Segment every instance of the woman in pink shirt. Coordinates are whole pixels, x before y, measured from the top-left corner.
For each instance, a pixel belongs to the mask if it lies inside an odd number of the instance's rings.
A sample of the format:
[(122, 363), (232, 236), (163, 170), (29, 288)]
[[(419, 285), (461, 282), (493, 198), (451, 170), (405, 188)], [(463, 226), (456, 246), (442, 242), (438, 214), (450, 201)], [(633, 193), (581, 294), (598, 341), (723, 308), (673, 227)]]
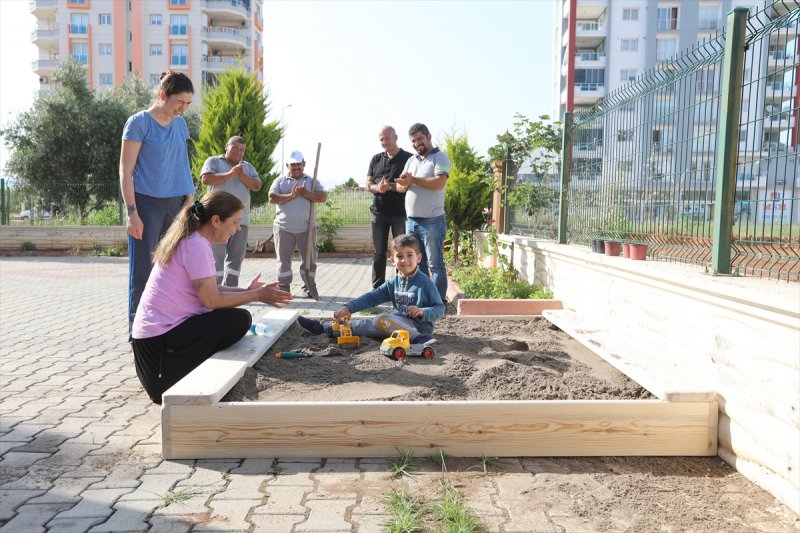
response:
[(239, 230), (243, 206), (240, 200), (230, 193), (215, 190), (193, 204), (183, 208), (159, 243), (153, 257), (154, 267), (149, 277), (136, 313), (132, 328), (132, 339), (137, 375), (152, 400), (159, 405), (163, 393), (213, 354), (230, 346), (243, 337), (250, 328), (252, 317), (248, 311), (236, 306), (259, 301), (279, 308), (292, 299), (290, 293), (279, 290), (277, 282), (264, 284), (256, 277), (247, 288), (217, 286), (216, 270), (211, 243), (226, 243), (231, 235)]

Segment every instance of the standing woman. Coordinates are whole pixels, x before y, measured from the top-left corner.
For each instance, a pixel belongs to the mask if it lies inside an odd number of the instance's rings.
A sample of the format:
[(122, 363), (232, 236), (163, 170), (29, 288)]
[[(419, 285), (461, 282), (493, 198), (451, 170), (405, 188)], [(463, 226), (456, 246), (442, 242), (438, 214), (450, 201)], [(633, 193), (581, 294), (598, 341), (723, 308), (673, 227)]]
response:
[(183, 73), (168, 71), (161, 74), (157, 100), (150, 108), (130, 116), (124, 127), (120, 160), (120, 185), (127, 212), (128, 251), (130, 268), (128, 313), (130, 326), (152, 267), (152, 255), (158, 242), (182, 207), (190, 205), (194, 187), (190, 168), (187, 145), (189, 133), (186, 123), (181, 116), (191, 105), (194, 91), (190, 78)]
[(163, 393), (216, 352), (232, 345), (244, 336), (250, 328), (252, 318), (249, 311), (235, 307), (252, 302), (261, 302), (279, 307), (292, 299), (290, 293), (279, 290), (277, 282), (270, 284), (261, 283), (258, 276), (245, 288), (218, 286), (212, 244), (225, 243), (239, 230), (244, 205), (237, 197), (224, 191), (214, 190), (192, 205), (183, 208), (158, 245), (154, 255), (154, 264), (132, 325), (132, 344), (137, 375), (153, 402), (160, 404)]

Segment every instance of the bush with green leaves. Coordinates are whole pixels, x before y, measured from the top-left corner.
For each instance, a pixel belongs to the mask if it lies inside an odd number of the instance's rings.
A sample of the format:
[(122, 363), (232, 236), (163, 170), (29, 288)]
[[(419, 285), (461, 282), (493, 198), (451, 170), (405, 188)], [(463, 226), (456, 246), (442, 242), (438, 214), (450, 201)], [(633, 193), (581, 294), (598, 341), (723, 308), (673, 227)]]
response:
[(487, 268), (476, 265), (471, 265), (453, 269), (450, 274), (452, 278), (464, 292), (466, 298), (485, 299), (547, 299), (552, 298), (552, 292), (541, 287), (519, 279), (518, 275), (513, 269), (505, 270), (498, 268)]

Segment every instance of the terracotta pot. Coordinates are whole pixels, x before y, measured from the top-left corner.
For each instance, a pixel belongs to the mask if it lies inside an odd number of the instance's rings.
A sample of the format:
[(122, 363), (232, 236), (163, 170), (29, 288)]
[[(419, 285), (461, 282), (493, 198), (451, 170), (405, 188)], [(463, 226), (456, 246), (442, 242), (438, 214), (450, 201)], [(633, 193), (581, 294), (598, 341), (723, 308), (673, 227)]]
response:
[(615, 242), (605, 241), (604, 247), (605, 255), (610, 256), (619, 256), (621, 249), (621, 243)]
[(647, 255), (648, 245), (642, 244), (630, 244), (630, 259), (637, 260), (645, 260)]
[(631, 245), (623, 242), (622, 247), (622, 253), (624, 258), (629, 258), (630, 256), (630, 249)]

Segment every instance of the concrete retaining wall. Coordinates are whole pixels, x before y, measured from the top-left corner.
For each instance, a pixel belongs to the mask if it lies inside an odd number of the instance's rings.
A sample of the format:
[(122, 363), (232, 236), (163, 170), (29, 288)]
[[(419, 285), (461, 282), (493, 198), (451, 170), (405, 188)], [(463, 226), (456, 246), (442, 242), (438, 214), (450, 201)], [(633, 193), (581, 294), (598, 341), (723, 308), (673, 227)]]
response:
[(563, 245), (513, 236), (500, 236), (509, 245), (502, 253), (508, 257), (524, 278), (541, 283), (551, 288), (564, 307), (629, 341), (626, 358), (638, 358), (643, 366), (648, 366), (648, 358), (661, 358), (684, 377), (718, 394), (720, 407), (719, 430), (719, 456), (744, 475), (773, 494), (800, 515), (800, 284), (749, 278), (711, 276), (701, 267), (682, 264), (632, 260), (595, 254), (586, 246)]
[[(9, 250), (19, 250), (23, 242), (33, 242), (38, 250), (66, 250), (78, 248), (88, 250), (96, 247), (104, 249), (114, 247), (124, 250), (127, 248), (127, 234), (125, 226), (38, 226), (15, 225), (11, 226), (0, 226), (0, 249)], [(369, 225), (347, 225), (339, 228), (334, 244), (337, 252), (371, 252), (373, 249), (371, 237), (371, 229)], [(257, 241), (269, 238), (272, 234), (272, 225), (252, 225), (248, 231), (248, 247), (252, 248)]]

